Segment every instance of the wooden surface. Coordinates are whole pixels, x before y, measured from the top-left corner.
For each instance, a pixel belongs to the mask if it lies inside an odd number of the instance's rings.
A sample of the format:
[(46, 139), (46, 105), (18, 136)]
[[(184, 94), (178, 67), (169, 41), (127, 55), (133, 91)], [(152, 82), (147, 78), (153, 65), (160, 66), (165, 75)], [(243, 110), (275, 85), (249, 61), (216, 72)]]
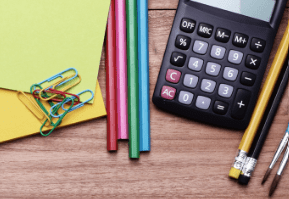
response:
[[(121, 198), (179, 198), (183, 197), (194, 198), (267, 198), (268, 189), (276, 172), (275, 168), (267, 183), (262, 187), (260, 183), (278, 144), (287, 126), (289, 119), (289, 95), (287, 90), (280, 107), (260, 158), (254, 175), (248, 187), (239, 186), (235, 181), (228, 178), (228, 173), (235, 156), (243, 133), (209, 126), (172, 115), (159, 110), (151, 103), (151, 128), (152, 152), (141, 154), (140, 161), (133, 161), (128, 159), (128, 148), (127, 141), (119, 141), (119, 152), (109, 154), (106, 150), (106, 117), (55, 131), (51, 136), (44, 138), (38, 135), (0, 145), (0, 198), (110, 198), (114, 197)], [(168, 0), (164, 1), (149, 0), (150, 54), (150, 94), (152, 95), (161, 63), (177, 5), (178, 0)], [(289, 192), (289, 169), (287, 169), (273, 198), (288, 198)], [(287, 7), (270, 59), (271, 63), (288, 21), (288, 9)], [(99, 78), (102, 91), (105, 99), (105, 77), (104, 54), (101, 63)]]

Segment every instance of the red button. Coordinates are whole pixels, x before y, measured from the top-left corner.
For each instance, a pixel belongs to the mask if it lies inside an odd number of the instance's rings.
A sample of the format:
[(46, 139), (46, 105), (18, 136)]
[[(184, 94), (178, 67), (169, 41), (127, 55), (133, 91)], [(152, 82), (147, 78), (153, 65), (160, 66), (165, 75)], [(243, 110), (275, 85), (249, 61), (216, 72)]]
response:
[(181, 76), (181, 72), (177, 71), (178, 70), (169, 69), (167, 70), (166, 79), (167, 81), (173, 83), (178, 83), (180, 79)]
[(174, 99), (176, 93), (176, 89), (172, 87), (167, 86), (163, 86), (161, 93), (161, 97), (165, 99), (172, 100)]

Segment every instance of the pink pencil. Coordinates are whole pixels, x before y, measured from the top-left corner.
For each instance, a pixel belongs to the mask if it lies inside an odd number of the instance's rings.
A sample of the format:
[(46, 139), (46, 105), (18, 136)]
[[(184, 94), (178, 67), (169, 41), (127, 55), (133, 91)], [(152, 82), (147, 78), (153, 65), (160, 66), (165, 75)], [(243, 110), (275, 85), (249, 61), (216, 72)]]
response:
[(116, 0), (115, 3), (116, 25), (116, 59), (117, 81), (117, 107), (118, 129), (118, 139), (128, 139), (128, 119), (127, 96), (127, 60), (126, 37), (126, 21), (125, 4), (125, 0)]

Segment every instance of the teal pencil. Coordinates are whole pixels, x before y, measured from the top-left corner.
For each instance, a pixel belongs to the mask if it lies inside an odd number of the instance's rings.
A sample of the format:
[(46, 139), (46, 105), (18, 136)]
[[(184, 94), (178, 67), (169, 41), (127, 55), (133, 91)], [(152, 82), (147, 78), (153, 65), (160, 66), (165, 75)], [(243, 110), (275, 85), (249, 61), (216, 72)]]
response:
[(139, 158), (140, 154), (139, 145), (139, 102), (138, 98), (139, 94), (138, 77), (138, 42), (137, 11), (137, 0), (126, 0), (127, 30), (127, 51), (128, 63), (127, 67), (128, 71), (128, 113), (129, 135), (129, 158)]

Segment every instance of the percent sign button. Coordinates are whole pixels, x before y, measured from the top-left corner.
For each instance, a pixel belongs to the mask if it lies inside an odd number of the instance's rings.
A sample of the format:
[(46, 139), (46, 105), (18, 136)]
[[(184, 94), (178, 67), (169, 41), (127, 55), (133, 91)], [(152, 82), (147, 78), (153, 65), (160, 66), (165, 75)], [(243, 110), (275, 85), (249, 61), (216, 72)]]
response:
[(186, 36), (180, 35), (178, 35), (176, 39), (175, 46), (180, 49), (184, 50), (188, 50), (190, 46), (191, 40), (192, 39)]

